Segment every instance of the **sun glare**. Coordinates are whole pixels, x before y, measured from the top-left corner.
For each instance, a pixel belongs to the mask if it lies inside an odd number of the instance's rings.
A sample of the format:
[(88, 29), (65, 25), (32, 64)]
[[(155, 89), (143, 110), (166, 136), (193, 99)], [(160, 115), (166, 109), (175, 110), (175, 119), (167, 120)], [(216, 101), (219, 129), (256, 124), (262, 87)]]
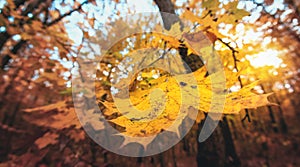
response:
[(269, 49), (267, 50), (254, 55), (247, 55), (246, 57), (250, 62), (250, 63), (252, 66), (257, 68), (267, 66), (272, 66), (276, 68), (280, 67), (282, 60), (279, 56), (279, 55), (283, 54), (280, 51), (271, 49)]

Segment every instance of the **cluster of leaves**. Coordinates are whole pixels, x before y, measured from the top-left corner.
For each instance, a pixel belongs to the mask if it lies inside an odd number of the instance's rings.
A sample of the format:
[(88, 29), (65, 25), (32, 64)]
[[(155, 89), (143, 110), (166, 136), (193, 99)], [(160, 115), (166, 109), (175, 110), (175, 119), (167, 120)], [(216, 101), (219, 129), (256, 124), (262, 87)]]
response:
[[(112, 76), (119, 78), (117, 72), (123, 72), (117, 68), (120, 62), (128, 57), (132, 58), (129, 64), (121, 64), (126, 67), (140, 57), (144, 57), (148, 60), (143, 59), (143, 63), (151, 64), (151, 62), (162, 63), (156, 60), (154, 53), (161, 49), (173, 48), (178, 49), (181, 44), (179, 38), (184, 38), (189, 54), (201, 51), (210, 53), (215, 51), (213, 45), (209, 45), (203, 49), (199, 48), (203, 36), (194, 36), (192, 40), (189, 36), (189, 28), (181, 30), (180, 23), (175, 23), (170, 30), (164, 32), (168, 35), (149, 33), (136, 34), (120, 41), (107, 51), (108, 55), (101, 59), (100, 68), (102, 70), (97, 70), (97, 77), (100, 82), (96, 82), (96, 96), (103, 114), (114, 126), (119, 126), (126, 130), (121, 133), (131, 136), (152, 136), (164, 130), (169, 130), (178, 134), (178, 129), (184, 119), (189, 116), (187, 111), (191, 109), (192, 105), (186, 104), (185, 108), (186, 112), (179, 113), (182, 101), (181, 96), (183, 90), (187, 94), (196, 90), (201, 96), (200, 100), (195, 99), (199, 105), (199, 113), (197, 121), (201, 121), (204, 117), (203, 112), (222, 112), (225, 114), (238, 114), (242, 109), (249, 108), (255, 108), (266, 105), (272, 105), (266, 98), (271, 94), (260, 95), (253, 93), (252, 90), (257, 84), (257, 82), (245, 86), (237, 92), (230, 92), (230, 88), (236, 84), (241, 71), (238, 73), (234, 72), (229, 68), (225, 68), (226, 78), (226, 89), (219, 93), (227, 95), (225, 101), (218, 101), (219, 105), (225, 104), (224, 111), (217, 111), (211, 110), (213, 96), (218, 96), (212, 90), (212, 84), (211, 79), (215, 74), (206, 75), (207, 71), (206, 67), (203, 67), (193, 73), (197, 81), (197, 85), (190, 85), (183, 82), (178, 84), (177, 80), (181, 78), (188, 78), (187, 74), (172, 76), (165, 72), (154, 69), (147, 69), (134, 77), (142, 76), (141, 80), (129, 78), (132, 89), (130, 89), (130, 99), (131, 103), (125, 102), (129, 99), (117, 98), (112, 99), (112, 95), (110, 89), (113, 84), (110, 83)], [(194, 25), (199, 25), (194, 31), (198, 32), (203, 31), (213, 44), (219, 39), (227, 37), (219, 32), (218, 27), (221, 23), (230, 24), (236, 24), (243, 17), (250, 14), (244, 10), (237, 8), (237, 2), (232, 2), (223, 6), (227, 11), (225, 15), (219, 12), (219, 0), (218, 3), (203, 3), (203, 8), (211, 9), (207, 13), (203, 12), (200, 16), (187, 10), (180, 16)], [(117, 20), (114, 25), (110, 30), (112, 37), (119, 38), (125, 31), (137, 31), (127, 27), (123, 20)], [(96, 130), (105, 129), (104, 125), (99, 116), (95, 116), (94, 110), (90, 109), (87, 113), (92, 115), (85, 120)], [(172, 70), (176, 71), (176, 67), (180, 66), (181, 60), (176, 60), (176, 56), (166, 55), (171, 61)], [(227, 51), (219, 51), (219, 53), (224, 60), (228, 60), (228, 56)], [(106, 38), (100, 38), (95, 41), (105, 45)], [(153, 71), (160, 74), (157, 80), (153, 78)], [(54, 128), (60, 127), (52, 127), (51, 124), (38, 124), (41, 126), (46, 126)], [(129, 52), (126, 56), (120, 53), (125, 50)], [(87, 98), (92, 98), (93, 94), (87, 93)], [(106, 36), (101, 32), (95, 32), (100, 36)], [(55, 115), (55, 120), (60, 120), (59, 115)], [(162, 29), (159, 25), (155, 25), (157, 30)], [(124, 31), (116, 31), (122, 26)], [(74, 124), (66, 125), (62, 122), (65, 128)], [(125, 84), (121, 80), (118, 84), (120, 85)], [(140, 143), (145, 146), (150, 143)], [(121, 106), (116, 107), (115, 104), (121, 104)], [(206, 55), (208, 59), (210, 54), (201, 54)], [(141, 22), (147, 20), (137, 20)], [(180, 67), (177, 72), (181, 71)], [(130, 111), (125, 113), (122, 111)], [(182, 90), (183, 87), (187, 88)]]
[[(266, 105), (273, 105), (267, 98), (270, 94), (259, 95), (251, 91), (258, 83), (258, 81), (245, 86), (237, 92), (230, 92), (230, 88), (238, 82), (238, 78), (242, 71), (236, 72), (229, 68), (225, 67), (226, 79), (226, 89), (218, 93), (226, 95), (224, 111), (217, 111), (211, 110), (213, 96), (218, 96), (211, 88), (212, 83), (211, 79), (215, 74), (206, 75), (207, 69), (203, 67), (193, 73), (197, 81), (197, 85), (190, 85), (184, 82), (177, 83), (178, 80), (190, 80), (187, 74), (182, 74), (173, 76), (158, 69), (149, 68), (135, 75), (134, 79), (129, 77), (121, 80), (114, 84), (125, 85), (129, 82), (131, 85), (129, 89), (129, 93), (130, 103), (124, 98), (121, 89), (116, 98), (103, 99), (104, 94), (112, 96), (107, 90), (100, 90), (99, 87), (103, 87), (103, 82), (96, 83), (96, 95), (99, 102), (104, 108), (103, 114), (113, 124), (124, 128), (122, 134), (132, 136), (151, 136), (165, 130), (171, 131), (179, 134), (178, 129), (182, 122), (188, 116), (188, 110), (192, 110), (192, 102), (183, 107), (186, 112), (179, 112), (182, 105), (182, 94), (188, 94), (198, 90), (201, 97), (198, 102), (199, 106), (199, 113), (197, 121), (203, 120), (204, 116), (203, 112), (222, 112), (225, 114), (238, 114), (242, 109), (251, 108), (255, 108)], [(184, 44), (188, 47), (188, 55), (202, 51), (201, 55), (209, 59), (211, 55), (206, 53), (213, 53), (214, 49), (213, 45), (202, 48), (201, 41), (206, 46), (205, 41), (201, 35), (190, 38), (190, 35), (196, 34), (202, 30), (213, 44), (219, 39), (226, 37), (217, 30), (220, 23), (231, 24), (236, 24), (242, 18), (250, 14), (244, 10), (237, 8), (238, 2), (232, 2), (222, 6), (228, 11), (225, 16), (219, 13), (219, 2), (214, 4), (203, 3), (203, 7), (211, 9), (208, 14), (204, 12), (199, 16), (187, 10), (180, 16), (194, 25), (200, 25), (194, 30), (197, 33), (190, 33), (188, 28), (182, 30), (179, 23), (174, 24), (169, 31), (165, 31), (168, 36), (157, 34), (138, 34), (129, 38), (136, 38), (132, 48), (127, 48), (131, 40), (125, 39), (113, 46), (108, 55), (102, 59), (102, 67), (109, 65), (108, 71), (109, 75), (97, 75), (98, 79), (102, 81), (110, 82), (112, 77), (115, 82), (119, 76), (118, 73), (124, 71), (117, 66), (123, 59), (131, 58), (128, 64), (121, 64), (125, 67), (131, 65), (133, 70), (142, 64), (163, 64), (165, 60), (168, 61), (172, 55), (168, 53), (164, 55), (166, 58), (155, 57), (154, 53), (161, 49), (173, 48), (178, 49), (181, 44), (178, 39), (185, 38)], [(225, 61), (228, 62), (228, 55), (226, 50), (218, 52)], [(169, 64), (175, 72), (181, 69), (176, 70), (180, 63), (173, 63), (169, 60)], [(128, 49), (128, 54), (115, 57), (124, 49)], [(125, 144), (131, 143), (130, 142), (125, 137)], [(147, 146), (148, 143), (141, 142), (142, 146)], [(176, 55), (171, 58), (176, 61)], [(159, 74), (159, 77), (155, 79), (154, 76)], [(126, 89), (126, 87), (119, 86), (119, 88)], [(114, 32), (112, 29), (112, 33), (123, 33), (121, 32)], [(225, 102), (219, 101), (219, 105)], [(134, 61), (139, 63), (133, 65)], [(160, 29), (158, 24), (156, 29)], [(146, 58), (139, 61), (137, 59)], [(114, 61), (116, 57), (118, 61)], [(213, 60), (208, 61), (213, 62)]]

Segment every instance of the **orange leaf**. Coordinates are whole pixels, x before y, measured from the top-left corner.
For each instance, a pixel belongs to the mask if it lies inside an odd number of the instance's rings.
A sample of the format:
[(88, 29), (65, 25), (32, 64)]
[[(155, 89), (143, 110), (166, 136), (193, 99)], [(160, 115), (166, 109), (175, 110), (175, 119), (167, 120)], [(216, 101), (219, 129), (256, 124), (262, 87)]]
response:
[(36, 140), (35, 143), (39, 149), (42, 149), (51, 144), (55, 144), (59, 141), (56, 139), (60, 136), (59, 135), (54, 133), (48, 132), (41, 137)]

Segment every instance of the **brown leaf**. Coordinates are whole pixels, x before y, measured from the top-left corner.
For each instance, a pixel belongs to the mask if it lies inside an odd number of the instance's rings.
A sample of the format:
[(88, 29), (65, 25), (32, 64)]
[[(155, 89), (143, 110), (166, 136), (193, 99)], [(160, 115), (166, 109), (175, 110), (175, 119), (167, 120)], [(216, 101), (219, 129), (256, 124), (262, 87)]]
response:
[(67, 135), (76, 142), (78, 142), (85, 139), (85, 133), (84, 131), (80, 129), (81, 130), (77, 130), (73, 129), (73, 130), (68, 131)]
[(36, 140), (35, 143), (39, 149), (42, 149), (51, 144), (55, 144), (59, 141), (56, 139), (60, 136), (59, 135), (54, 133), (48, 132), (41, 137)]
[(217, 37), (214, 33), (207, 31), (206, 34), (210, 41), (213, 43), (217, 40)]

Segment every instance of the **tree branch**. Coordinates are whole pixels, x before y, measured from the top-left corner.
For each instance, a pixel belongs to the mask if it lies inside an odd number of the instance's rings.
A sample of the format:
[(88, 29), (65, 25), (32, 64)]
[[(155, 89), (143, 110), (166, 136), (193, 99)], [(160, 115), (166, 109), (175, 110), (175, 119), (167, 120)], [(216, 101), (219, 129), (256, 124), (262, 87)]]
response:
[[(16, 45), (15, 45), (11, 51), (12, 54), (17, 54), (18, 50), (27, 42), (24, 40), (19, 41)], [(12, 57), (11, 56), (7, 54), (8, 55), (5, 55), (2, 59), (0, 68), (3, 70), (5, 66), (6, 65), (7, 65)]]
[(71, 15), (73, 12), (81, 10), (82, 6), (88, 3), (90, 1), (85, 1), (76, 8), (66, 13), (55, 19), (51, 22), (47, 23), (46, 26), (49, 27), (59, 22), (64, 18)]
[[(51, 22), (47, 24), (46, 23), (46, 27), (49, 27), (57, 23), (67, 16), (71, 15), (72, 13), (81, 9), (83, 5), (88, 3), (90, 1), (86, 1), (84, 2), (76, 8), (66, 13), (55, 19)], [(0, 34), (0, 50), (1, 50), (6, 42), (11, 36), (8, 32), (5, 32)], [(11, 51), (11, 53), (16, 54), (17, 52), (26, 42), (25, 40), (22, 40), (16, 44)], [(5, 55), (2, 59), (0, 68), (3, 70), (5, 66), (6, 65), (8, 64), (11, 57), (10, 55)], [(40, 4), (41, 0), (37, 0), (36, 3), (35, 2), (33, 7), (33, 3), (30, 8), (30, 9), (26, 10), (26, 13), (30, 12)], [(21, 3), (19, 5), (19, 7), (22, 2), (23, 3), (25, 2), (18, 1), (15, 2)], [(24, 12), (23, 15), (25, 14)]]
[[(239, 61), (236, 57), (236, 53), (238, 53), (238, 51), (234, 50), (236, 49), (229, 45), (231, 44), (229, 43), (224, 42), (221, 38), (217, 38), (217, 40), (224, 44), (227, 47), (231, 50), (234, 63), (234, 69), (238, 72), (239, 70), (237, 66), (237, 62)], [(249, 110), (247, 109), (245, 109), (246, 114), (245, 115), (243, 119), (242, 118), (242, 122), (247, 119), (249, 123), (250, 121), (251, 123), (251, 119), (249, 114)], [(242, 89), (243, 85), (243, 84), (240, 76), (238, 76), (238, 80)]]
[[(6, 31), (2, 33), (0, 33), (0, 51), (1, 51), (4, 45), (7, 41), (8, 40), (10, 39), (12, 35), (10, 34)], [(37, 0), (35, 3), (29, 4), (24, 12), (22, 12), (22, 16), (28, 15), (27, 14), (32, 12), (41, 2), (44, 2), (41, 0)], [(17, 8), (24, 4), (25, 2), (25, 0), (14, 0), (14, 2)], [(4, 15), (2, 12), (1, 15)], [(22, 26), (23, 22), (22, 24), (19, 26)]]

